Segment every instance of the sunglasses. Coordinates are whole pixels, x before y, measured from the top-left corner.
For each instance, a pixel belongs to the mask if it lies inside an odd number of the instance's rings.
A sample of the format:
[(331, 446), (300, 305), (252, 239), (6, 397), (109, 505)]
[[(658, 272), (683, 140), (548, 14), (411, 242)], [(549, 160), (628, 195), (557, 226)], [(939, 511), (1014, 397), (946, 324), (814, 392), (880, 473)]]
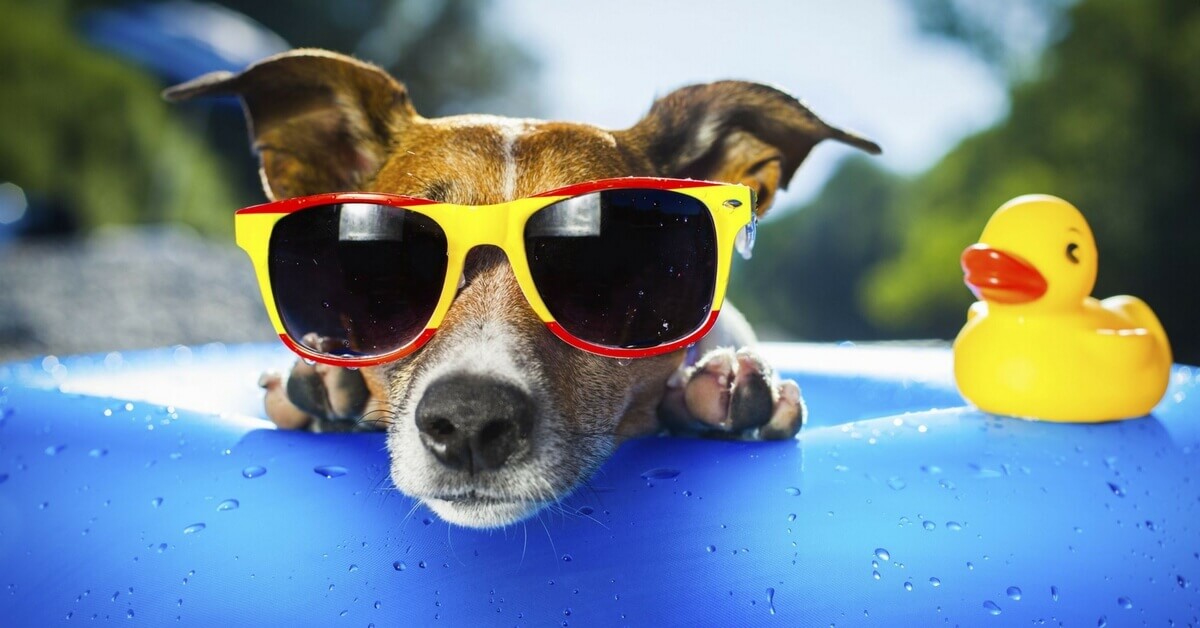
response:
[(622, 177), (579, 184), (496, 205), (462, 206), (412, 197), (375, 193), (332, 193), (282, 200), (243, 209), (236, 213), (236, 238), (253, 262), (271, 322), (284, 343), (303, 358), (335, 366), (360, 367), (390, 362), (416, 351), (433, 336), (459, 290), (468, 251), (485, 244), (503, 249), (526, 300), (552, 333), (576, 348), (612, 358), (643, 358), (676, 351), (699, 340), (712, 328), (722, 305), (734, 248), (748, 259), (756, 231), (753, 191), (745, 186), (703, 181)]

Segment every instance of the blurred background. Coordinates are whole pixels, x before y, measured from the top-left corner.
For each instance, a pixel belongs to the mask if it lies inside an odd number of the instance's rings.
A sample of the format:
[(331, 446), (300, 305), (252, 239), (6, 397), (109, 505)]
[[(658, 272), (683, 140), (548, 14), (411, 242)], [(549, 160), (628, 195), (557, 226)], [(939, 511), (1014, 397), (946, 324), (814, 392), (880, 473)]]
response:
[(239, 106), (228, 99), (169, 107), (158, 96), (162, 88), (212, 70), (233, 70), (290, 47), (322, 46), (381, 64), (408, 86), (418, 111), (427, 116), (471, 112), (579, 120), (617, 129), (632, 125), (657, 97), (685, 84), (731, 77), (773, 83), (797, 95), (829, 122), (863, 132), (884, 146), (885, 155), (872, 159), (834, 145), (818, 147), (763, 226), (753, 260), (737, 265), (731, 295), (766, 339), (847, 340), (953, 339), (973, 298), (963, 285), (957, 256), (977, 238), (992, 210), (1015, 195), (1038, 192), (1057, 194), (1080, 206), (1094, 228), (1102, 256), (1096, 295), (1131, 293), (1146, 299), (1162, 318), (1181, 362), (1200, 363), (1200, 326), (1193, 321), (1200, 269), (1200, 4), (1192, 0), (1011, 0), (857, 0), (835, 3), (761, 1), (751, 7), (693, 1), (539, 2), (535, 0), (349, 0), (120, 2), (104, 0), (0, 0), (0, 359), (184, 344), (272, 339), (249, 263), (232, 243), (232, 211), (264, 200)]

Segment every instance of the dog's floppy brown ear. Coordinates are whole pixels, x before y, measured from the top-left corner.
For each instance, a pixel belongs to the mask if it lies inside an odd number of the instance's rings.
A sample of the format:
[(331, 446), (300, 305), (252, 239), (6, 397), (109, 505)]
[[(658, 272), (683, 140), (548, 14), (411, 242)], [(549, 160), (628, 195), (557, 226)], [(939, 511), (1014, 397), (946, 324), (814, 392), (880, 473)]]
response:
[(181, 101), (200, 96), (237, 95), (243, 102), (254, 148), (261, 158), (261, 172), (267, 195), (273, 199), (358, 189), (382, 167), (392, 137), (417, 116), (404, 87), (380, 68), (345, 56), (320, 50), (304, 49), (284, 53), (261, 61), (238, 74), (218, 71), (170, 88), (162, 93), (168, 101)]
[(740, 81), (721, 81), (681, 88), (657, 100), (644, 118), (630, 129), (618, 133), (618, 138), (640, 148), (661, 176), (698, 178), (745, 184), (758, 192), (758, 214), (763, 214), (770, 207), (777, 189), (786, 187), (796, 170), (817, 143), (826, 139), (841, 141), (873, 154), (881, 153), (880, 147), (868, 139), (826, 124), (793, 96), (766, 85)]

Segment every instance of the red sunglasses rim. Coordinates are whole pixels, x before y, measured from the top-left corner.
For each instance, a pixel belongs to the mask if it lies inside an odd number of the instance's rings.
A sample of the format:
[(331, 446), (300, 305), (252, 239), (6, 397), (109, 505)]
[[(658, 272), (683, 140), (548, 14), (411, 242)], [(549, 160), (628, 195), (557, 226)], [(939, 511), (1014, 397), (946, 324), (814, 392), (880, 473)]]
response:
[[(712, 310), (701, 326), (680, 340), (652, 347), (630, 349), (609, 347), (588, 342), (570, 334), (555, 321), (544, 323), (556, 337), (574, 347), (600, 356), (620, 359), (627, 358), (646, 358), (671, 353), (685, 348), (697, 342), (706, 335), (716, 323), (720, 310)], [(340, 357), (317, 353), (293, 340), (288, 334), (278, 334), (284, 345), (302, 358), (316, 362), (333, 366), (357, 368), (375, 366), (396, 361), (416, 351), (429, 341), (436, 332), (438, 328), (426, 328), (418, 337), (401, 347), (380, 356)]]
[[(263, 214), (285, 214), (316, 206), (346, 202), (371, 202), (383, 205), (413, 207), (427, 205), (444, 204), (439, 201), (410, 196), (375, 192), (333, 192), (278, 200), (247, 207), (237, 211), (236, 215)], [(702, 180), (649, 177), (623, 177), (597, 180), (570, 185), (539, 193), (529, 198), (540, 198), (558, 196), (576, 196), (592, 192), (614, 189), (643, 189), (674, 190), (704, 187), (737, 185), (726, 183)]]

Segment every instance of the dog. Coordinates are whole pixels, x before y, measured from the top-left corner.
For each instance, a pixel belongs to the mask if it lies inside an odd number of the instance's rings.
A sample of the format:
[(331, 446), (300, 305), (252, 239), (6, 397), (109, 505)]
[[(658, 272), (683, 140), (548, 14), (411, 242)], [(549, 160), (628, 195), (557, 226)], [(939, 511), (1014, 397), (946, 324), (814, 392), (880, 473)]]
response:
[[(359, 370), (298, 361), (286, 379), (270, 372), (262, 378), (267, 415), (282, 428), (315, 430), (386, 429), (391, 478), (396, 487), (451, 523), (472, 527), (500, 527), (519, 521), (572, 492), (626, 439), (660, 433), (693, 433), (755, 439), (790, 439), (798, 433), (807, 415), (797, 383), (779, 378), (754, 350), (755, 336), (743, 317), (726, 303), (713, 330), (689, 350), (623, 361), (577, 349), (552, 335), (524, 298), (505, 254), (494, 247), (479, 247), (468, 254), (459, 289), (436, 334), (416, 352), (393, 362)], [(425, 119), (415, 111), (405, 87), (376, 66), (336, 53), (304, 48), (268, 58), (239, 73), (216, 72), (168, 89), (163, 95), (172, 102), (213, 95), (237, 95), (243, 102), (267, 197), (281, 199), (338, 191), (375, 191), (474, 206), (505, 202), (584, 181), (633, 176), (701, 179), (747, 185), (757, 196), (756, 214), (763, 215), (817, 142), (832, 138), (876, 155), (881, 150), (873, 141), (826, 124), (792, 96), (769, 86), (741, 81), (723, 81), (680, 88), (655, 101), (644, 118), (626, 130), (611, 131), (584, 124), (472, 115)], [(480, 468), (451, 464), (433, 447), (420, 418), (431, 412), (450, 418), (450, 428), (470, 432), (475, 424), (456, 425), (457, 417), (495, 417), (521, 425), (499, 444), (472, 441), (495, 463)], [(305, 343), (316, 347), (324, 340), (312, 336)]]

